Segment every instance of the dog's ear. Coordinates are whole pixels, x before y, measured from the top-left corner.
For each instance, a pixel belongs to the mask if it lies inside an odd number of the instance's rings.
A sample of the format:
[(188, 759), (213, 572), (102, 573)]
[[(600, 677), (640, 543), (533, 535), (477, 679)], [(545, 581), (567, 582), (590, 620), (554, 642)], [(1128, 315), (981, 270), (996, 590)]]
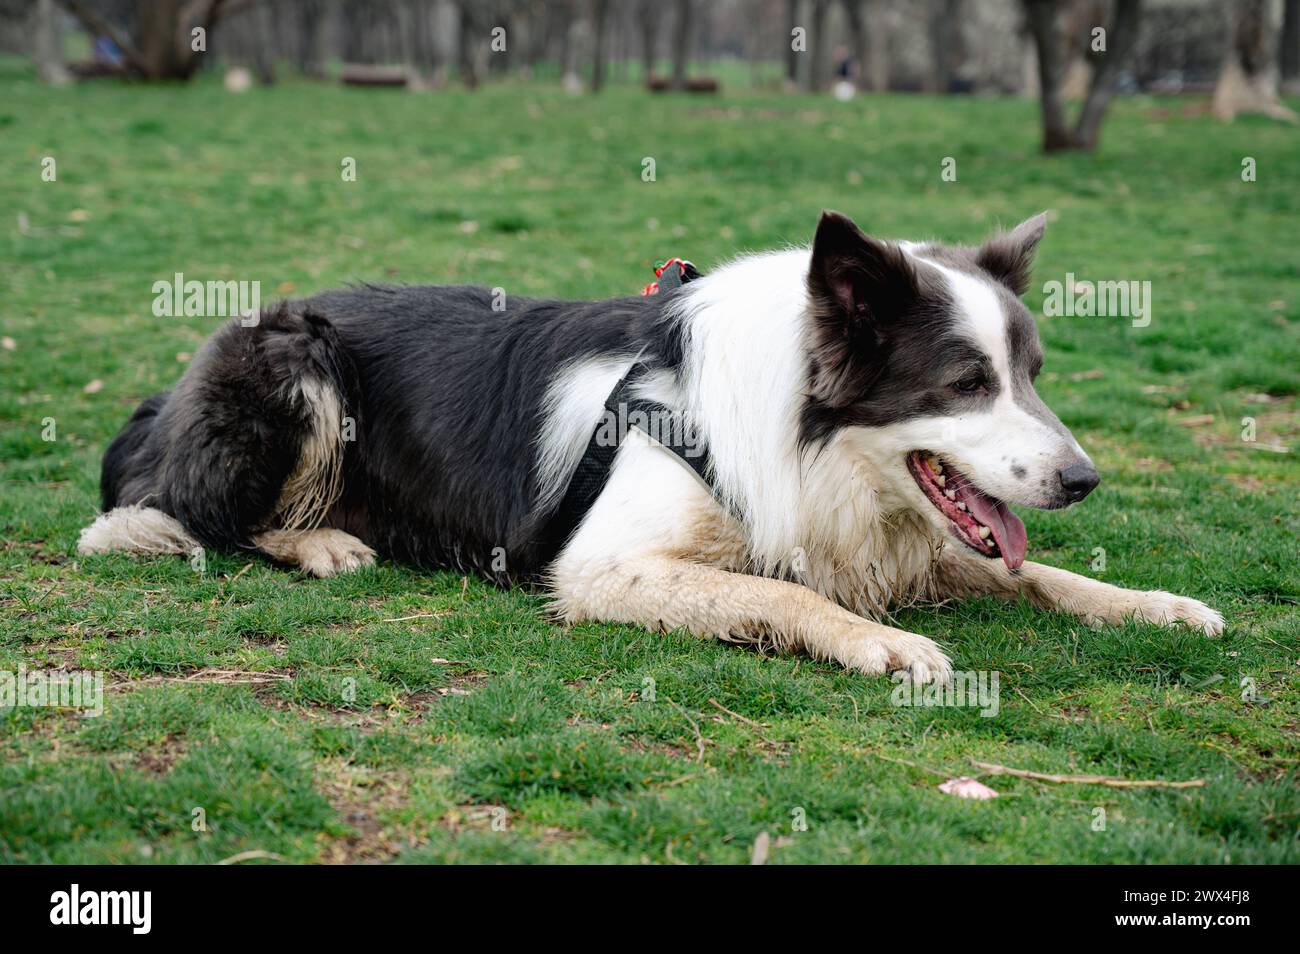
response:
[(977, 251), (976, 263), (1019, 296), (1028, 289), (1034, 253), (1045, 232), (1047, 216), (1046, 211), (1023, 222), (1011, 230), (988, 239)]
[(823, 211), (814, 239), (808, 284), (819, 318), (857, 323), (884, 323), (915, 298), (917, 291), (916, 274), (901, 249), (895, 244), (880, 241), (865, 235), (851, 219), (837, 212)]
[(875, 374), (873, 357), (891, 322), (902, 314), (918, 297), (918, 278), (912, 266), (899, 246), (866, 236), (851, 219), (836, 212), (824, 211), (815, 234), (807, 283), (813, 307), (814, 330), (812, 395), (824, 403), (839, 408), (861, 396)]

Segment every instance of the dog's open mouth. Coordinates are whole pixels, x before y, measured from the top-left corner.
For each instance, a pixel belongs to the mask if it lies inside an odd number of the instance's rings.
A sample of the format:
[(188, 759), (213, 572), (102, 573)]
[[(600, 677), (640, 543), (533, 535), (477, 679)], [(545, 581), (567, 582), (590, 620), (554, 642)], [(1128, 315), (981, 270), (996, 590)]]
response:
[(1021, 566), (1026, 556), (1027, 536), (1023, 522), (1001, 501), (983, 493), (963, 475), (931, 453), (919, 450), (907, 455), (908, 467), (917, 483), (936, 508), (949, 520), (954, 535), (972, 549), (990, 558), (1001, 557), (1007, 567), (1013, 570)]

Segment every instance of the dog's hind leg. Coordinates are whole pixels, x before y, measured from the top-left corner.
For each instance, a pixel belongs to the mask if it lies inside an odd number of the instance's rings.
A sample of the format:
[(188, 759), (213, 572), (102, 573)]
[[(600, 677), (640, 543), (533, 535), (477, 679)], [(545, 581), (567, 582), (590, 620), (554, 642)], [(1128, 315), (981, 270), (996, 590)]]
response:
[(1197, 600), (1162, 591), (1142, 591), (1122, 588), (1057, 568), (1029, 562), (1024, 563), (1018, 571), (1012, 572), (1000, 561), (945, 552), (939, 563), (933, 596), (941, 599), (957, 596), (992, 595), (1007, 599), (1023, 597), (1038, 607), (1077, 616), (1090, 623), (1120, 625), (1131, 619), (1159, 625), (1183, 625), (1214, 637), (1222, 633), (1225, 621), (1220, 613)]
[(359, 539), (341, 530), (325, 528), (306, 530), (271, 530), (253, 537), (257, 548), (277, 561), (300, 568), (318, 577), (328, 577), (352, 571), (375, 563), (375, 552)]
[(357, 538), (329, 527), (330, 516), (345, 490), (346, 421), (356, 422), (358, 387), (352, 361), (330, 323), (320, 315), (283, 306), (263, 311), (255, 323), (229, 321), (208, 340), (172, 393), (145, 402), (105, 457), (102, 483), (104, 514), (82, 535), (81, 552), (120, 550), (139, 553), (177, 552), (181, 544), (227, 551), (254, 549), (320, 576), (332, 575), (372, 562), (375, 554)]
[(567, 560), (562, 557), (552, 569), (551, 582), (556, 598), (554, 609), (568, 622), (586, 619), (637, 624), (651, 630), (684, 628), (696, 635), (772, 647), (784, 651), (802, 651), (813, 657), (873, 675), (904, 669), (916, 682), (947, 681), (951, 671), (950, 660), (931, 639), (864, 619), (799, 584), (727, 571), (710, 566), (662, 556), (620, 557), (607, 559)]

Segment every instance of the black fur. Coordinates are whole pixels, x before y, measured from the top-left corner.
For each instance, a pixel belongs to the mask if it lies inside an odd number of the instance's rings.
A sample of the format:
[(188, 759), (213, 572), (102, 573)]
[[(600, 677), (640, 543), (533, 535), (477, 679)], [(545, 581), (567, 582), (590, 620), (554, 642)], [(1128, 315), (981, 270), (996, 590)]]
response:
[(131, 483), (137, 476), (141, 468), (137, 458), (153, 429), (155, 419), (169, 397), (170, 392), (164, 391), (145, 400), (136, 410), (124, 428), (110, 445), (105, 454), (101, 472), (101, 508), (106, 512), (121, 504), (139, 502), (139, 490), (132, 486), (123, 487), (124, 482)]
[(233, 320), (213, 334), (173, 392), (147, 400), (104, 457), (104, 507), (147, 501), (175, 518), (206, 546), (221, 549), (244, 548), (272, 516), (281, 488), (298, 461), (307, 423), (306, 408), (293, 398), (296, 383), (308, 375), (335, 385), (355, 423), (355, 439), (345, 444), (343, 493), (325, 524), (352, 532), (385, 556), (426, 566), (477, 569), (500, 580), (536, 575), (555, 554), (540, 534), (548, 514), (540, 511), (534, 466), (544, 392), (562, 366), (596, 354), (637, 354), (670, 366), (679, 362), (682, 346), (674, 325), (662, 318), (662, 296), (593, 302), (567, 302), (506, 298), (504, 310), (494, 311), (491, 291), (467, 286), (396, 287), (362, 286), (264, 310), (258, 325), (248, 328)]

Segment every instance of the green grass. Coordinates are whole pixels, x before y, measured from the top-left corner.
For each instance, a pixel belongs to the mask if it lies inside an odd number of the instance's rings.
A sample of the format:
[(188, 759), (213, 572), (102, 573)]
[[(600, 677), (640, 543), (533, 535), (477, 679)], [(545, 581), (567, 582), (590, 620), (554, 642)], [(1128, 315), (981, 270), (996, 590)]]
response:
[[(293, 860), (745, 862), (759, 832), (772, 834), (771, 862), (1297, 862), (1300, 854), (1296, 521), (1300, 154), (1296, 130), (1253, 118), (1223, 126), (1173, 100), (1119, 101), (1095, 156), (1040, 157), (1034, 104), (1012, 99), (873, 97), (852, 102), (739, 93), (717, 99), (652, 97), (628, 88), (573, 100), (553, 88), (501, 86), (418, 95), (291, 83), (234, 97), (206, 79), (189, 88), (97, 84), (51, 92), (10, 66), (0, 73), (1, 327), (14, 346), (0, 349), (0, 667), (102, 669), (108, 688), (102, 717), (29, 707), (0, 714), (0, 862), (208, 862), (255, 850)], [(1151, 280), (1155, 313), (1147, 329), (1113, 317), (1043, 319), (1048, 362), (1040, 389), (1100, 465), (1105, 483), (1085, 504), (1066, 513), (1026, 513), (1033, 558), (1132, 587), (1172, 589), (1218, 606), (1230, 621), (1221, 640), (1141, 625), (1102, 628), (991, 601), (902, 612), (900, 625), (938, 637), (961, 668), (1001, 671), (1001, 712), (890, 706), (891, 685), (811, 662), (619, 626), (556, 627), (544, 620), (540, 595), (386, 564), (347, 578), (317, 581), (233, 556), (213, 556), (201, 574), (179, 559), (77, 558), (74, 540), (96, 510), (99, 455), (139, 399), (171, 384), (216, 320), (153, 317), (151, 284), (180, 270), (190, 278), (260, 280), (266, 293), (305, 294), (353, 280), (481, 283), (519, 294), (602, 297), (638, 291), (656, 258), (683, 253), (706, 269), (738, 251), (807, 240), (822, 206), (839, 208), (882, 235), (970, 241), (1045, 208), (1055, 210), (1027, 301), (1037, 309), (1042, 282), (1065, 277)], [(972, 773), (971, 758), (1041, 772), (1205, 781), (1198, 789), (1123, 789), (986, 777), (1005, 797), (972, 803), (936, 791), (945, 776)], [(43, 156), (57, 158), (58, 182), (40, 181)], [(359, 181), (341, 182), (340, 161), (355, 157)], [(1244, 156), (1257, 159), (1258, 182), (1240, 180)], [(1244, 416), (1256, 418), (1257, 442), (1239, 439)], [(940, 181), (946, 156), (957, 159), (957, 182)], [(640, 180), (645, 156), (656, 158), (657, 182)], [(1267, 701), (1242, 698), (1244, 676)], [(1088, 569), (1101, 546), (1106, 570)]]

